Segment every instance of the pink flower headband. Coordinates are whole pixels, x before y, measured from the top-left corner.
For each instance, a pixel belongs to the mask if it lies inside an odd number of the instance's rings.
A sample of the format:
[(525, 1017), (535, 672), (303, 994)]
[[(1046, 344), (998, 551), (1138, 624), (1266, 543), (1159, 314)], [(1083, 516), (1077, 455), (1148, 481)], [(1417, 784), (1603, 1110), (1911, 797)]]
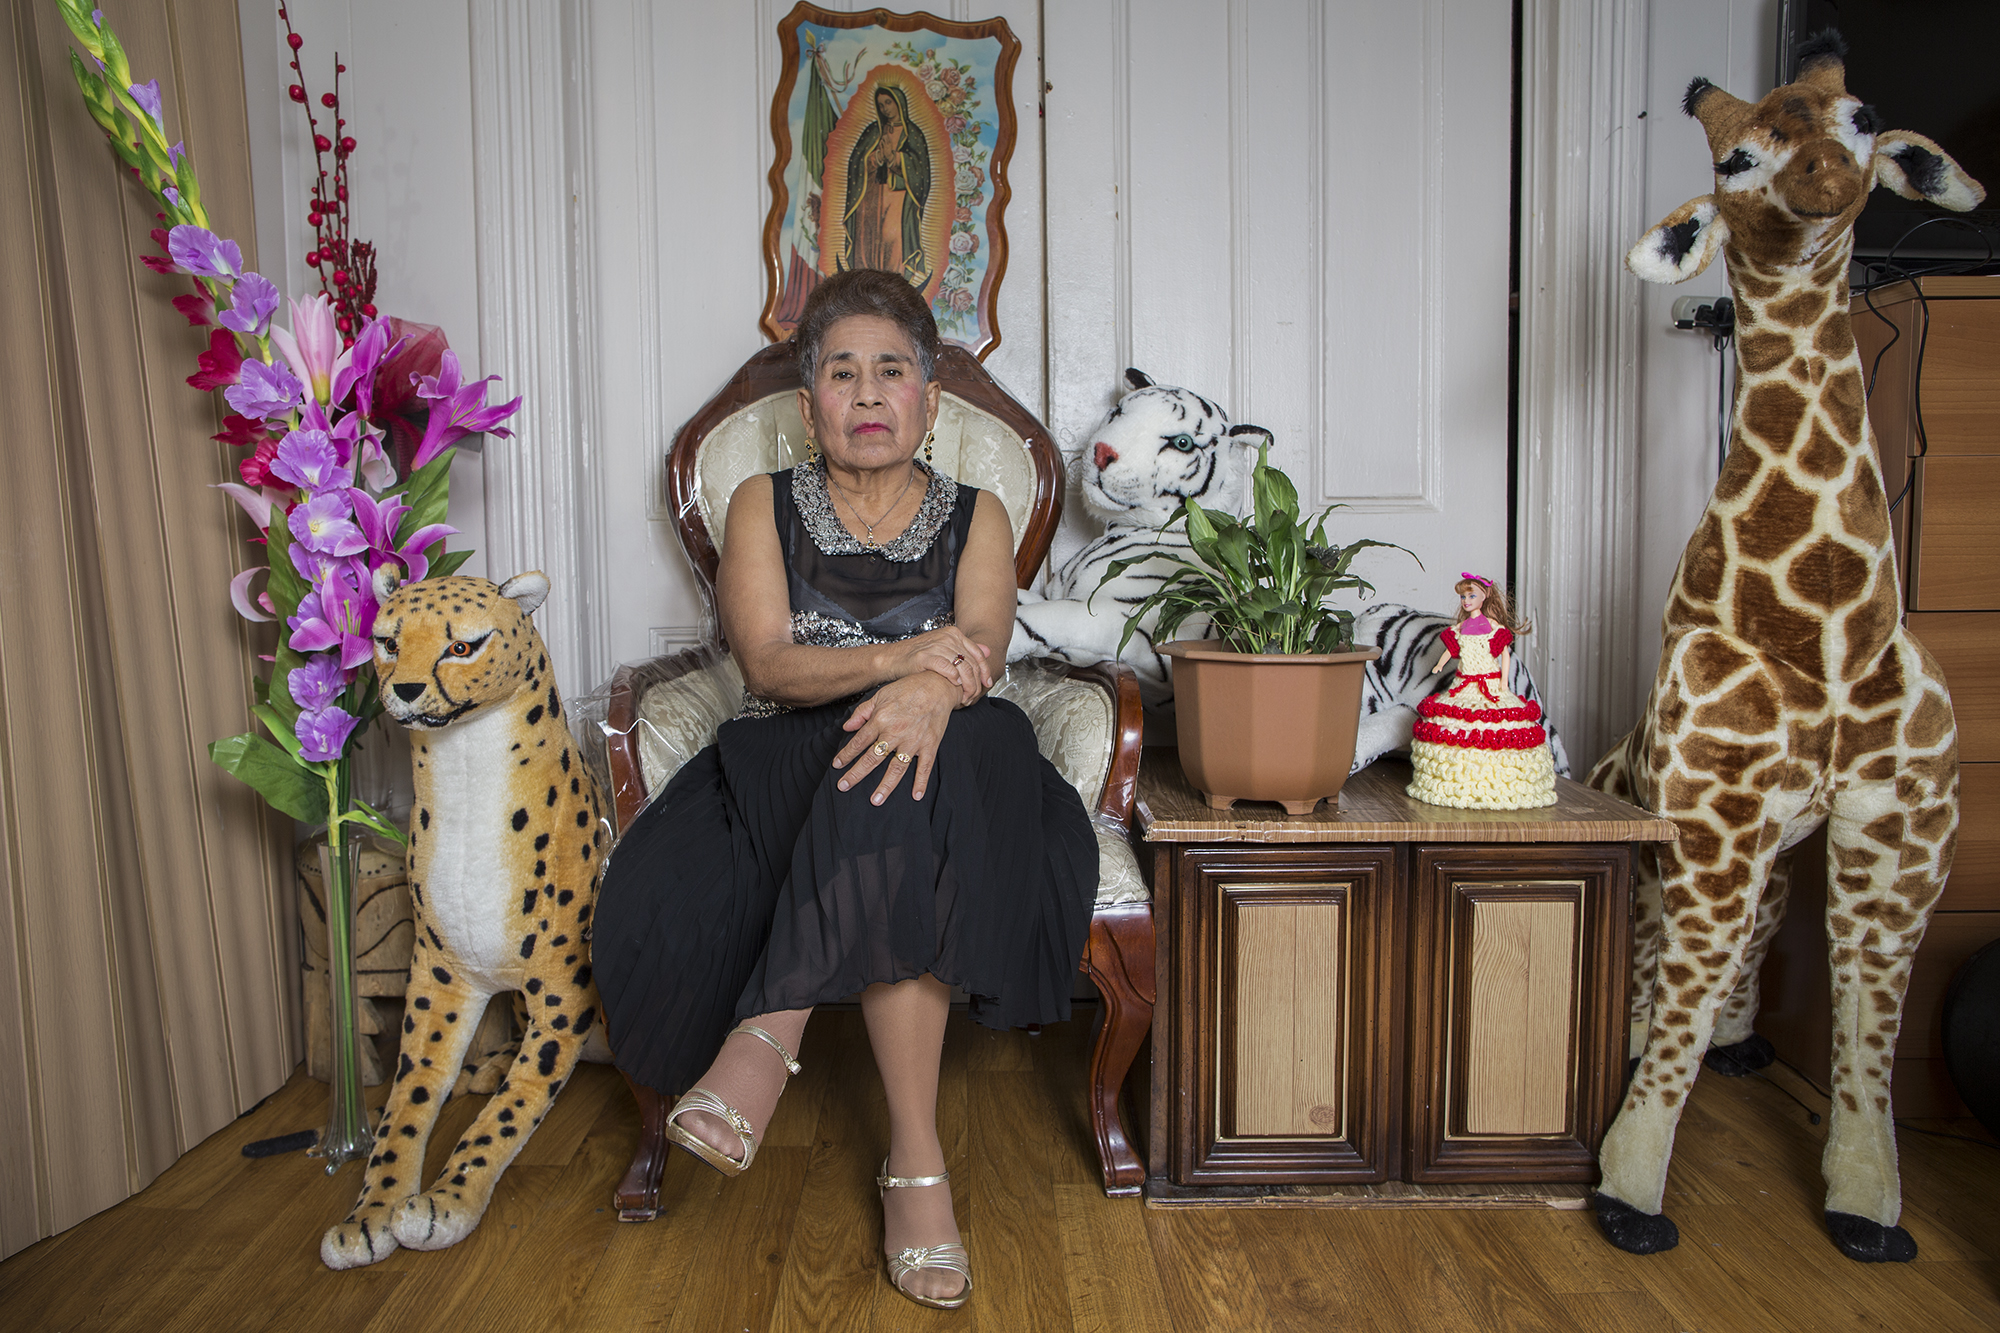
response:
[(1461, 580), (1468, 580), (1476, 582), (1489, 589), (1493, 587), (1492, 581), (1473, 573), (1461, 571)]

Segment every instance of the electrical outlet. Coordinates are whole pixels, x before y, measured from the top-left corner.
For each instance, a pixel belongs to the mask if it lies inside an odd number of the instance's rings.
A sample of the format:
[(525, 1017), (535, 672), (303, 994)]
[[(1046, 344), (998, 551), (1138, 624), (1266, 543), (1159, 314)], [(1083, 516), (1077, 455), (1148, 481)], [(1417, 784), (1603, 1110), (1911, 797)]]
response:
[(1733, 328), (1733, 303), (1728, 297), (1679, 297), (1672, 306), (1672, 327), (1682, 330), (1727, 330)]

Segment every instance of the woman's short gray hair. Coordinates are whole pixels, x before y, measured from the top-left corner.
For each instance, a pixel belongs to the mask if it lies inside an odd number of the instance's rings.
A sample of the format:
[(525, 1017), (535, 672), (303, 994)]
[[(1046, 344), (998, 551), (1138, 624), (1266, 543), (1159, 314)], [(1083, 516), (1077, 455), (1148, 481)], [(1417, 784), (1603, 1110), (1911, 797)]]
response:
[(922, 381), (928, 383), (934, 378), (940, 342), (935, 320), (921, 293), (898, 275), (872, 268), (841, 272), (823, 280), (809, 296), (793, 338), (798, 350), (798, 366), (802, 382), (809, 387), (814, 383), (826, 333), (841, 319), (859, 315), (872, 315), (888, 319), (901, 330), (913, 347)]

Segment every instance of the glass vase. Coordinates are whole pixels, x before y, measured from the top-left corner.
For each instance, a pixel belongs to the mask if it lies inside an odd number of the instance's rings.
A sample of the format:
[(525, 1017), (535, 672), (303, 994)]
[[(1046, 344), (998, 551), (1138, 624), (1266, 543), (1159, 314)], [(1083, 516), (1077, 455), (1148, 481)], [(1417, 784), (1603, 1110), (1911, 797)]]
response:
[(372, 1132), (363, 1098), (358, 1045), (362, 1037), (359, 1024), (355, 950), (355, 889), (362, 847), (362, 833), (358, 825), (331, 829), (320, 854), (327, 935), (327, 982), (330, 992), (329, 1024), (330, 1042), (329, 1115), (313, 1154), (325, 1159), (328, 1175), (348, 1161), (367, 1158), (372, 1148)]

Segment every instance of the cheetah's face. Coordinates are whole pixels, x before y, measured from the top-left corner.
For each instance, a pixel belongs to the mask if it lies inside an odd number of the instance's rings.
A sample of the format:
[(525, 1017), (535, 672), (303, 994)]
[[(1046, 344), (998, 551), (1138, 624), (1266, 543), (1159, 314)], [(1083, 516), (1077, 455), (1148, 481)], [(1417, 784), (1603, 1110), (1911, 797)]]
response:
[(483, 706), (507, 700), (546, 671), (544, 652), (529, 617), (549, 591), (546, 577), (535, 571), (515, 577), (502, 587), (479, 578), (459, 577), (425, 580), (400, 586), (377, 585), (382, 604), (373, 626), (374, 658), (383, 705), (397, 723), (425, 730), (448, 726)]

